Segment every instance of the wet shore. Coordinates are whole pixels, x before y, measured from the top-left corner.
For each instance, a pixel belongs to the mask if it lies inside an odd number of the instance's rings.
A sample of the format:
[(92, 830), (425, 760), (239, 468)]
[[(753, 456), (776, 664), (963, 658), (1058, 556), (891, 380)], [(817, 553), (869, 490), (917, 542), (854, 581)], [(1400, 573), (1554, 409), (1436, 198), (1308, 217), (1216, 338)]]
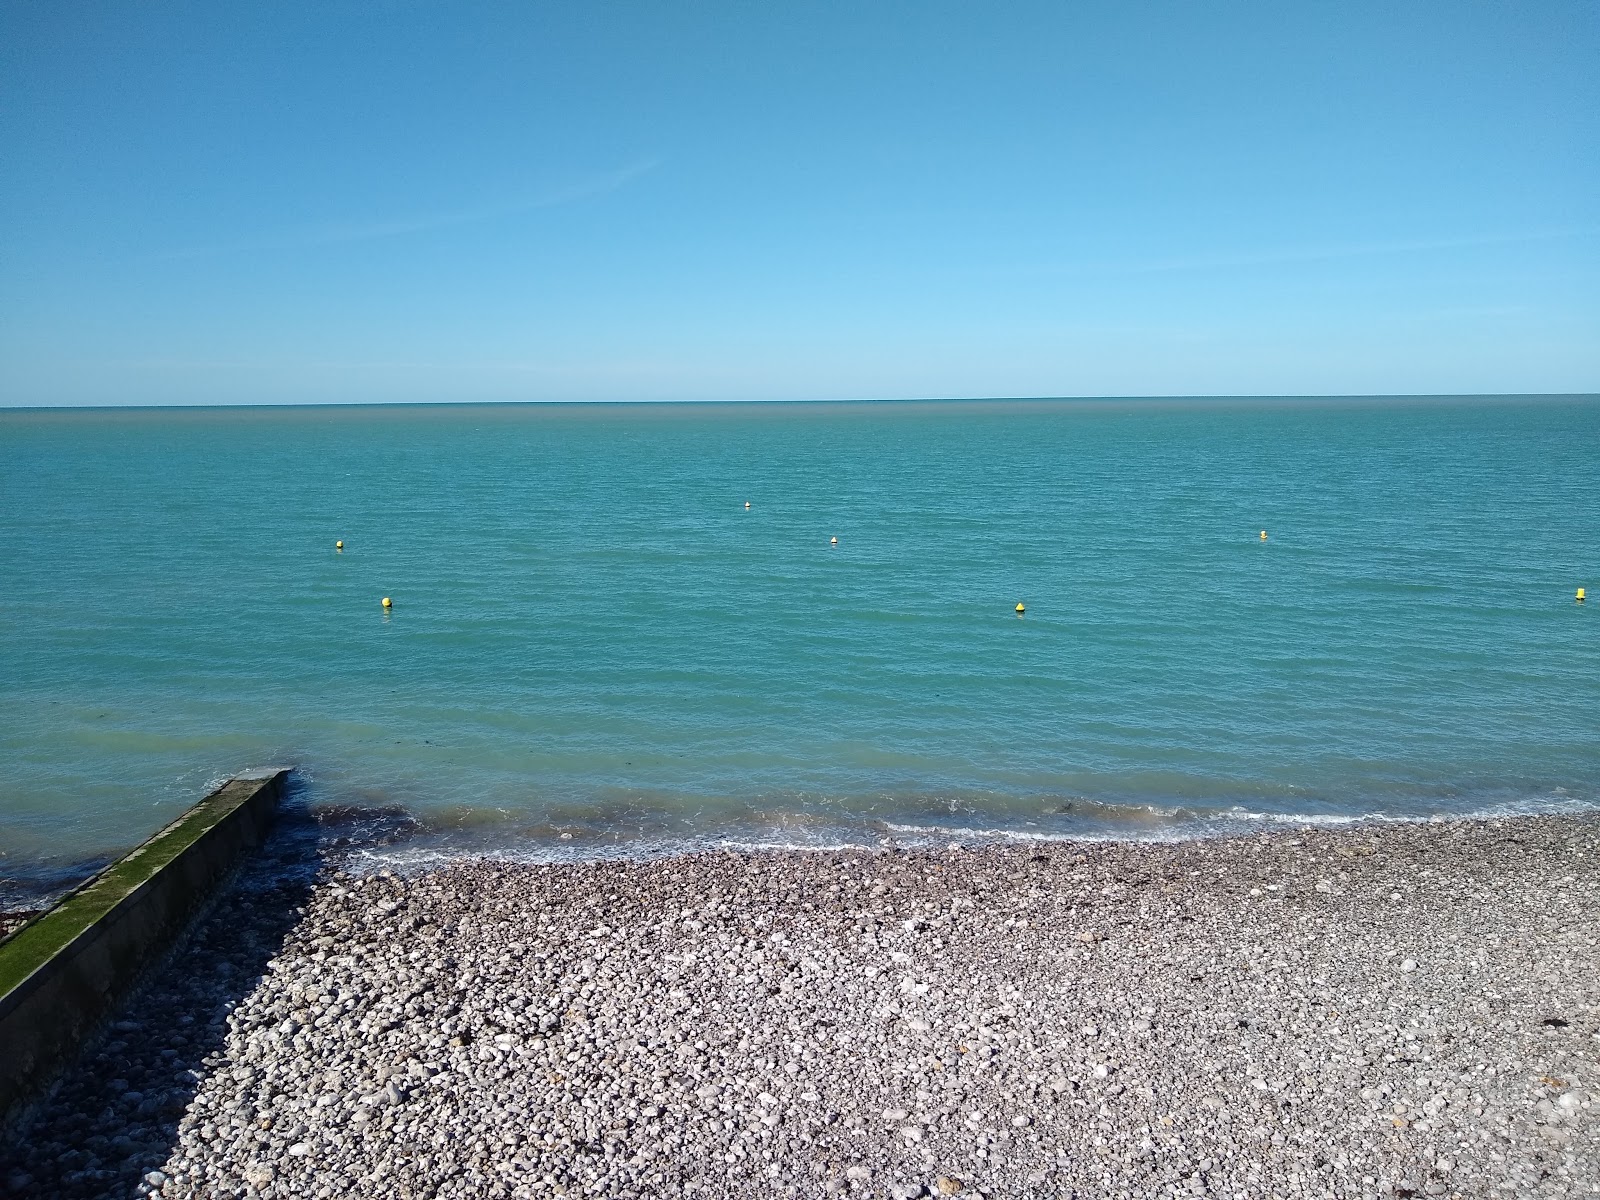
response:
[(1178, 843), (1043, 843), (1035, 847), (733, 854), (538, 866), (467, 860), (418, 875), (355, 877), (280, 844), (246, 873), (0, 1152), (0, 1188), (31, 1196), (921, 1196), (1600, 1196), (1600, 820), (1541, 818), (1384, 825)]

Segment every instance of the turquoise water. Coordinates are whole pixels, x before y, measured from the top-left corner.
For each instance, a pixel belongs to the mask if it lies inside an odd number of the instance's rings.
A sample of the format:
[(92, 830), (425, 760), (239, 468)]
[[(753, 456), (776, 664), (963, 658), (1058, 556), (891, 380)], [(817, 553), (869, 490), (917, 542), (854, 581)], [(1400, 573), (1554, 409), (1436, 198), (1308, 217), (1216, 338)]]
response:
[(623, 849), (724, 840), (750, 845), (1074, 834), (1176, 835), (1269, 821), (1521, 810), (1600, 803), (1600, 599), (1576, 606), (1576, 586), (1600, 593), (1600, 401), (1132, 401), (743, 406), (317, 408), (0, 412), (0, 870), (16, 877), (131, 846), (227, 773), (268, 764), (297, 764), (304, 797), (317, 807), (404, 808), (424, 823), (408, 848)]

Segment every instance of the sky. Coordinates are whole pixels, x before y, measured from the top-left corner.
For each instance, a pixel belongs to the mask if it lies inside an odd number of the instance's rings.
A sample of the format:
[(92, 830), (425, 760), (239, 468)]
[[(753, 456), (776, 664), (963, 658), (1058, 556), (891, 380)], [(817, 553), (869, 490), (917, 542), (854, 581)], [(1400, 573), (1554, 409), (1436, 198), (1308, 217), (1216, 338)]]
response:
[(1600, 5), (1591, 0), (1346, 2), (740, 3), (517, 2), (96, 3), (0, 6), (0, 405), (1600, 392)]

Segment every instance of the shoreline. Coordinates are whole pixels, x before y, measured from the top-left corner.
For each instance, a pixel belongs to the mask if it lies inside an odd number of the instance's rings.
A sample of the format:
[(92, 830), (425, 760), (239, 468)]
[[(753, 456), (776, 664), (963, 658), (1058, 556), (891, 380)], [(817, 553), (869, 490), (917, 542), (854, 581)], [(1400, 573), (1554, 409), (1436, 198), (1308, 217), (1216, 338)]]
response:
[(304, 845), (280, 838), (66, 1075), (22, 1141), (0, 1150), (0, 1183), (19, 1195), (310, 1196), (695, 1196), (1600, 1195), (1600, 818), (1592, 814), (1345, 826), (1182, 841), (1058, 841), (952, 849), (731, 852), (534, 865), (470, 858), (416, 873), (356, 875), (304, 860)]
[[(1040, 802), (1042, 807), (995, 810), (904, 807), (885, 812), (748, 807), (710, 820), (662, 809), (630, 814), (602, 806), (589, 814), (570, 807), (555, 813), (522, 813), (492, 805), (479, 809), (313, 799), (307, 782), (294, 780), (295, 798), (279, 812), (282, 823), (325, 859), (343, 858), (347, 869), (372, 872), (387, 867), (408, 875), (468, 860), (563, 866), (615, 860), (651, 860), (709, 853), (816, 853), (942, 850), (1077, 843), (1171, 843), (1220, 841), (1314, 829), (1335, 831), (1390, 825), (1440, 824), (1549, 817), (1600, 819), (1600, 797), (1537, 793), (1514, 799), (1482, 797), (1482, 803), (1459, 811), (1421, 802), (1408, 806), (1346, 808), (1332, 802), (1284, 810), (1227, 801), (1062, 798)], [(139, 844), (135, 842), (30, 856), (0, 856), (0, 913), (41, 912)]]

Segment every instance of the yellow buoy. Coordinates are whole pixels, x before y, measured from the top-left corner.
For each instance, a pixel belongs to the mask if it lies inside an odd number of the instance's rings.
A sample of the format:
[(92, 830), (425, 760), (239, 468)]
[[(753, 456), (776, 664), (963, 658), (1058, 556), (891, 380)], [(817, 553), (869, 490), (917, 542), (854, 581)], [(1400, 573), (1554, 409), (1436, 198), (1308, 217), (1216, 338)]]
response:
[(1264, 529), (1260, 531), (1259, 536), (1260, 540), (1267, 540), (1268, 534)]
[(342, 551), (344, 547), (344, 544), (342, 540), (338, 540), (335, 544), (336, 551)]
[(1025, 606), (1022, 602), (1018, 602), (1015, 608), (1015, 611), (1019, 616), (1025, 612)]
[(382, 606), (384, 609), (388, 609), (392, 608), (392, 602), (390, 597), (386, 596), (382, 598)]
[(834, 545), (838, 545), (838, 540), (836, 536), (830, 537), (830, 544)]
[(1579, 603), (1583, 603), (1586, 598), (1586, 593), (1585, 588), (1579, 587), (1576, 592), (1576, 601)]

